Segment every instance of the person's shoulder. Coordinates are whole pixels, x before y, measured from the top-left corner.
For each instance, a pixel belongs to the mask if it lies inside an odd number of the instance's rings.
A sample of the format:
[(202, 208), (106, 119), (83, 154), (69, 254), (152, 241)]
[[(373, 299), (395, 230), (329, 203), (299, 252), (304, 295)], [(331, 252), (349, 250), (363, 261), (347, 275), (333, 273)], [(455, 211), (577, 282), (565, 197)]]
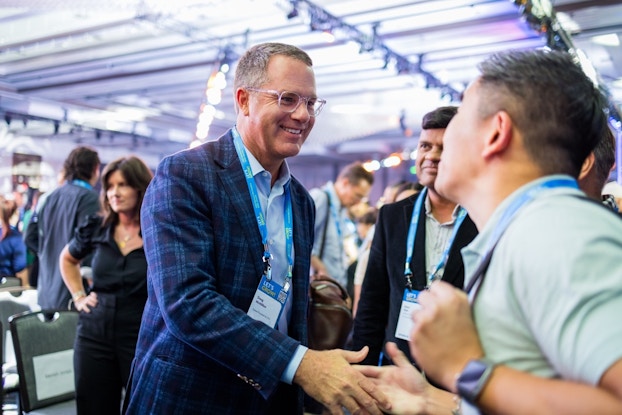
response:
[(186, 148), (166, 156), (159, 162), (158, 169), (164, 168), (169, 169), (175, 166), (197, 166), (202, 168), (204, 163), (213, 160), (222, 160), (226, 163), (238, 158), (237, 157), (230, 133), (226, 133), (216, 140), (207, 142), (190, 148)]

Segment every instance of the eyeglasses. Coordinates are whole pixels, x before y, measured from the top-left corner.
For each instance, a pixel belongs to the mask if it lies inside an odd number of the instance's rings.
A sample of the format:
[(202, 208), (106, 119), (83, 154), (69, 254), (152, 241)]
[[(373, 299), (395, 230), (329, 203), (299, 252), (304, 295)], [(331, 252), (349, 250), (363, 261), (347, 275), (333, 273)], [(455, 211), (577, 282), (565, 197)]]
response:
[(304, 100), (309, 116), (314, 117), (318, 116), (326, 103), (326, 100), (315, 98), (317, 97), (304, 97), (294, 92), (285, 91), (279, 92), (275, 90), (269, 90), (249, 87), (245, 87), (246, 90), (274, 95), (278, 98), (277, 102), (280, 109), (287, 113), (292, 113), (296, 111), (302, 101)]

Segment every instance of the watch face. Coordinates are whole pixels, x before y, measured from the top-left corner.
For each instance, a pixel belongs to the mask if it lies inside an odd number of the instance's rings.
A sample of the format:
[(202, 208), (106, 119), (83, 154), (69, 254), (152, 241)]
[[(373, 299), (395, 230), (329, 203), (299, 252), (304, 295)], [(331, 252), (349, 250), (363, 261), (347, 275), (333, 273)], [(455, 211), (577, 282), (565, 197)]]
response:
[(479, 396), (489, 377), (494, 367), (493, 363), (489, 361), (481, 359), (482, 360), (472, 360), (468, 362), (465, 368), (458, 378), (457, 383), (457, 387), (459, 395), (472, 404)]

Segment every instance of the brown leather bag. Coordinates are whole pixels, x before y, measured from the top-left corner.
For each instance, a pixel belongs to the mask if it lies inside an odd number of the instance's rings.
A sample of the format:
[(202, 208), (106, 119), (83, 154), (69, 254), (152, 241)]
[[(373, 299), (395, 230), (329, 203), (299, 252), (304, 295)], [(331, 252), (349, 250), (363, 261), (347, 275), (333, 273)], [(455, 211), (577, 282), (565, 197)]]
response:
[(309, 323), (309, 348), (316, 350), (326, 350), (344, 347), (353, 324), (351, 305), (351, 300), (347, 292), (340, 284), (333, 280), (328, 278), (312, 280), (310, 284), (311, 305)]

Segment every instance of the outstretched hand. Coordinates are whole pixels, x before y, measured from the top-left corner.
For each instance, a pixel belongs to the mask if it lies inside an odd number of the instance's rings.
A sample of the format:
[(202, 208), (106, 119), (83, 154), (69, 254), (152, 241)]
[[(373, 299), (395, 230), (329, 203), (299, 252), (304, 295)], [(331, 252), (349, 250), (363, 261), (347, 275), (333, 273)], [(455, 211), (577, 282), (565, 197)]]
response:
[(294, 377), (294, 382), (300, 385), (308, 395), (323, 404), (329, 413), (335, 415), (343, 414), (343, 406), (352, 414), (365, 414), (382, 415), (381, 409), (385, 411), (391, 408), (389, 401), (383, 392), (376, 386), (372, 380), (368, 379), (352, 367), (350, 363), (357, 363), (363, 360), (369, 351), (367, 347), (357, 352), (336, 349), (325, 351), (307, 350)]
[(412, 313), (413, 325), (409, 343), (411, 353), (428, 377), (446, 388), (455, 392), (455, 382), (456, 374), (460, 373), (470, 359), (480, 358), (484, 353), (475, 327), (466, 293), (443, 281), (435, 281), (428, 290), (424, 291), (419, 295), (418, 300), (421, 308)]
[(381, 367), (360, 365), (354, 366), (357, 370), (375, 383), (378, 389), (386, 395), (391, 403), (391, 410), (384, 410), (388, 413), (402, 415), (413, 415), (425, 413), (428, 389), (433, 387), (429, 384), (403, 353), (397, 347), (395, 343), (390, 342), (386, 344), (386, 352), (395, 365)]

